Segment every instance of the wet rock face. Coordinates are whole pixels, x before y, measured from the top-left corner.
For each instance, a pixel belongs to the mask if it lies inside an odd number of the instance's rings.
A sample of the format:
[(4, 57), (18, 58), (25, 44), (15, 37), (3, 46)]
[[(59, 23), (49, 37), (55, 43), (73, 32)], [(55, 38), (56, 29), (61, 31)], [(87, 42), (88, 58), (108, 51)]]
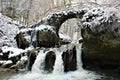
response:
[(16, 39), (17, 44), (18, 48), (24, 49), (28, 47), (29, 46), (29, 42), (25, 39), (23, 33), (19, 32), (21, 33), (17, 34), (15, 39)]
[(55, 64), (56, 56), (54, 52), (53, 51), (49, 51), (51, 52), (48, 52), (45, 58), (45, 70), (48, 72), (52, 72), (54, 64)]
[(53, 47), (58, 44), (59, 40), (58, 36), (54, 33), (50, 31), (37, 31), (36, 38), (36, 45), (39, 47)]
[(33, 49), (29, 51), (28, 50), (27, 55), (29, 60), (28, 65), (28, 70), (31, 70), (37, 56), (38, 50), (37, 49)]
[(76, 62), (77, 64), (76, 57), (76, 48), (74, 47), (73, 49), (69, 50), (68, 50), (65, 52), (63, 52), (62, 57), (63, 58), (64, 70), (65, 72), (72, 71), (76, 70)]
[(9, 57), (9, 54), (14, 52), (10, 51), (7, 51), (9, 52), (1, 52), (4, 54), (0, 57), (2, 57), (2, 60), (11, 60), (13, 63), (14, 65), (21, 57), (21, 55), (17, 55), (12, 57)]
[(54, 29), (54, 27), (52, 26), (44, 25), (40, 25), (40, 26), (33, 28), (27, 28), (21, 29), (19, 34), (17, 34), (16, 39), (15, 37), (18, 47), (24, 49), (32, 45), (32, 46), (37, 47), (44, 47), (48, 48), (53, 47), (56, 45), (62, 44), (66, 44), (69, 42), (62, 41), (59, 37)]
[(119, 34), (120, 36), (119, 31), (120, 31), (119, 26), (120, 24), (115, 22), (112, 22), (110, 26), (109, 24), (103, 27), (107, 27), (107, 29), (101, 29), (103, 30), (97, 33), (91, 30), (90, 28), (82, 29), (82, 35), (84, 40), (83, 49), (83, 64), (85, 68), (96, 69), (96, 68), (103, 69), (115, 69), (119, 68), (120, 64), (120, 39)]
[(119, 61), (120, 57), (120, 53), (119, 55), (120, 51), (120, 47), (113, 48), (107, 47), (102, 47), (99, 45), (87, 43), (86, 43), (82, 45), (84, 46), (83, 54), (83, 64), (85, 68), (92, 69), (118, 69), (120, 65), (120, 59)]
[(13, 64), (11, 60), (7, 60), (5, 64), (4, 62), (2, 65), (0, 63), (0, 67), (4, 68), (8, 68), (12, 66)]

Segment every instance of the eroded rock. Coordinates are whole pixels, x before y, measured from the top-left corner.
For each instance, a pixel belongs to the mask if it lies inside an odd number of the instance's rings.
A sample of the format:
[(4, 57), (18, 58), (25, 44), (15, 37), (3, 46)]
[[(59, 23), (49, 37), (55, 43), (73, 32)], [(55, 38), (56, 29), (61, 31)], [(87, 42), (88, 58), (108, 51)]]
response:
[(22, 32), (20, 32), (20, 33), (16, 35), (16, 40), (18, 48), (24, 49), (28, 47), (29, 45), (29, 43), (25, 38)]
[(56, 56), (54, 52), (53, 51), (49, 51), (51, 52), (48, 52), (45, 58), (45, 70), (47, 70), (47, 72), (52, 72), (54, 64), (55, 64)]
[(77, 61), (76, 60), (76, 48), (74, 46), (72, 49), (68, 50), (65, 52), (63, 52), (62, 57), (63, 58), (64, 70), (65, 72), (69, 71), (73, 71), (76, 70), (77, 67), (76, 66)]
[[(82, 36), (84, 40), (83, 49), (83, 59), (84, 67), (89, 68), (93, 68), (93, 69), (97, 68), (102, 69), (115, 69), (119, 68), (120, 64), (120, 53), (119, 55), (120, 51), (120, 35), (119, 37), (120, 33), (120, 27), (119, 29), (120, 24), (114, 16), (111, 16), (110, 19), (111, 20), (113, 21), (109, 23), (107, 21), (102, 24), (98, 25), (97, 26), (93, 28), (87, 27), (82, 29)], [(100, 29), (99, 30), (99, 31), (96, 30)]]

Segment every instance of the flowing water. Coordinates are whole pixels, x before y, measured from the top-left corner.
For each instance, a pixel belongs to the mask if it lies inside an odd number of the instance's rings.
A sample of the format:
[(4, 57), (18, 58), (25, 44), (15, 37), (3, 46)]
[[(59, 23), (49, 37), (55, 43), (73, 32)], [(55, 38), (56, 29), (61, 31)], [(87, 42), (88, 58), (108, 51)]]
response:
[(45, 63), (44, 65), (45, 61), (45, 58), (47, 51), (44, 50), (45, 49), (40, 50), (40, 54), (39, 52), (38, 55), (36, 59), (34, 64), (33, 65), (32, 70), (31, 72), (23, 73), (19, 74), (14, 76), (7, 80), (95, 80), (100, 78), (100, 76), (95, 74), (94, 72), (84, 70), (82, 67), (81, 54), (81, 48), (82, 44), (76, 44), (76, 48), (77, 54), (76, 53), (77, 59), (77, 70), (75, 71), (64, 72), (64, 68), (63, 64), (62, 55), (63, 51), (67, 50), (64, 48), (67, 46), (62, 46), (59, 48), (50, 48), (48, 51), (54, 51), (56, 55), (56, 58), (53, 71), (52, 73), (45, 73), (44, 68), (43, 70)]
[[(64, 68), (63, 64), (62, 55), (63, 51), (67, 50), (64, 48), (67, 47), (68, 49), (68, 46), (63, 46), (59, 48), (51, 48), (47, 51), (46, 52), (45, 48), (42, 48), (38, 54), (37, 58), (36, 59), (34, 65), (33, 63), (32, 71), (23, 73), (16, 74), (10, 73), (1, 73), (0, 76), (0, 80), (120, 80), (120, 78), (118, 74), (116, 77), (116, 74), (114, 79), (114, 77), (111, 77), (111, 75), (103, 76), (99, 75), (94, 72), (85, 70), (82, 68), (81, 53), (81, 48), (82, 44), (76, 44), (76, 49), (77, 55), (76, 53), (77, 59), (76, 58), (77, 62), (77, 70), (75, 71), (64, 72)], [(45, 63), (45, 59), (46, 53), (49, 51), (54, 51), (56, 56), (56, 58), (54, 66), (53, 72), (49, 73), (46, 73), (43, 68), (44, 68)], [(117, 77), (119, 77), (119, 78), (115, 78)]]

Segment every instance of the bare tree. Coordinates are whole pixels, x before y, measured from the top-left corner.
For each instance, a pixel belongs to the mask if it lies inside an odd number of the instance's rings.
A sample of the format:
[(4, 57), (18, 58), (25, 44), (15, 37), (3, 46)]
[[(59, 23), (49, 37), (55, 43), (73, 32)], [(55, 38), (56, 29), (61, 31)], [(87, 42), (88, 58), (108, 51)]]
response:
[(30, 14), (30, 12), (32, 5), (33, 0), (29, 0), (29, 6), (27, 12), (27, 17), (26, 24), (27, 22), (26, 26), (28, 26), (29, 22)]

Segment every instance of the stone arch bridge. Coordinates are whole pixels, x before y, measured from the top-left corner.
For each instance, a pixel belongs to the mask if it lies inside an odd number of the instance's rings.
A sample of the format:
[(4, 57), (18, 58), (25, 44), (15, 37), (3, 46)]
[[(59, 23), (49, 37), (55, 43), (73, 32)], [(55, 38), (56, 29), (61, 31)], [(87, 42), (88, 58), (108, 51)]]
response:
[[(58, 32), (62, 24), (67, 20), (73, 18), (79, 18), (82, 26), (82, 36), (84, 40), (83, 49), (84, 47), (83, 53), (84, 53), (83, 57), (83, 61), (84, 65), (82, 66), (89, 66), (89, 68), (91, 67), (106, 68), (113, 69), (117, 68), (120, 69), (119, 67), (120, 65), (120, 49), (120, 24), (118, 18), (114, 15), (116, 14), (110, 14), (108, 13), (104, 10), (100, 8), (97, 8), (93, 9), (85, 9), (75, 10), (56, 12), (51, 14), (41, 20), (37, 23), (32, 26), (31, 27), (31, 33), (39, 27), (41, 28), (36, 31), (37, 32), (36, 36), (36, 41), (33, 41), (33, 43), (39, 47), (54, 47), (54, 45), (58, 44), (57, 42), (59, 41)], [(16, 39), (18, 44), (19, 44), (18, 47), (21, 48), (25, 48), (32, 42), (27, 42), (27, 41), (24, 36), (24, 32), (22, 36), (22, 34), (18, 34)], [(45, 27), (41, 25), (47, 25), (47, 27), (43, 28), (40, 27)], [(28, 32), (26, 33), (29, 33), (29, 31), (27, 30)], [(53, 32), (53, 33), (50, 32), (54, 31)], [(48, 26), (48, 31), (47, 29)]]

